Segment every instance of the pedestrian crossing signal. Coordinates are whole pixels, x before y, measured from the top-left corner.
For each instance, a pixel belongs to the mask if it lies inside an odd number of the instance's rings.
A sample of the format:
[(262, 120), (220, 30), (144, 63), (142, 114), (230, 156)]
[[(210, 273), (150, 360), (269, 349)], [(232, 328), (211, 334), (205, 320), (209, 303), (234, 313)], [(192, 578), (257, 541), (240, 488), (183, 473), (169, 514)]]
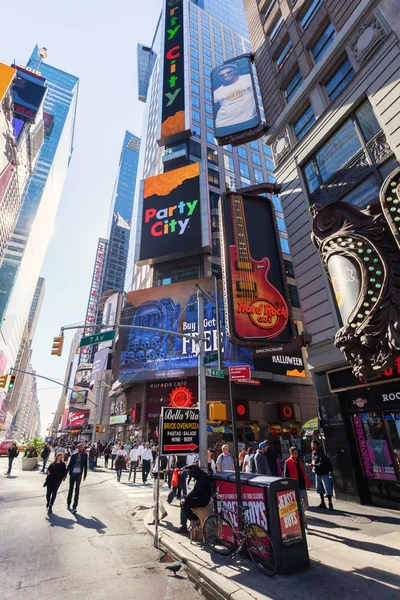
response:
[(51, 355), (54, 355), (61, 356), (64, 342), (64, 336), (57, 336), (59, 337), (54, 337), (53, 342), (52, 348)]

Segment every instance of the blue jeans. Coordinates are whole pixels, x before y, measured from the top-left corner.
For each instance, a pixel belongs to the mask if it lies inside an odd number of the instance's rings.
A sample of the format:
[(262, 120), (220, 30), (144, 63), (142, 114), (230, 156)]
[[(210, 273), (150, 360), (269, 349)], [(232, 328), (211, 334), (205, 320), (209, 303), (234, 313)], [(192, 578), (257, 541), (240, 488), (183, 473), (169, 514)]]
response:
[(14, 458), (15, 457), (8, 457), (8, 467), (7, 474), (11, 474), (12, 466)]
[(119, 477), (119, 479), (122, 475), (122, 473), (123, 469), (121, 468), (119, 469), (117, 469), (116, 474), (117, 472), (117, 477)]
[(70, 506), (72, 498), (75, 486), (73, 509), (76, 509), (78, 505), (80, 487), (82, 479), (82, 473), (71, 473), (70, 475), (69, 488), (67, 500), (67, 505)]
[(45, 470), (46, 465), (48, 458), (48, 456), (44, 457), (43, 456), (43, 460), (41, 472), (44, 472)]
[(95, 461), (93, 457), (91, 456), (89, 456), (89, 468), (90, 470), (94, 470), (95, 466)]

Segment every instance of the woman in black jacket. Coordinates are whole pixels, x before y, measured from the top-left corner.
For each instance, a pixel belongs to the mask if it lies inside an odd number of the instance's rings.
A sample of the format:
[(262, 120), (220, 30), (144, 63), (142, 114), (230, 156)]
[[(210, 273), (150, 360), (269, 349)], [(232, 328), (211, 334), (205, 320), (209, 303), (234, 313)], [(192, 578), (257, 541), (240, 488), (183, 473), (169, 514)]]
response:
[(48, 469), (48, 473), (44, 484), (47, 488), (46, 497), (47, 501), (46, 508), (48, 509), (48, 513), (52, 513), (52, 507), (55, 501), (57, 494), (58, 489), (62, 481), (66, 476), (67, 472), (67, 468), (65, 463), (63, 459), (63, 452), (58, 452), (54, 460), (51, 464)]

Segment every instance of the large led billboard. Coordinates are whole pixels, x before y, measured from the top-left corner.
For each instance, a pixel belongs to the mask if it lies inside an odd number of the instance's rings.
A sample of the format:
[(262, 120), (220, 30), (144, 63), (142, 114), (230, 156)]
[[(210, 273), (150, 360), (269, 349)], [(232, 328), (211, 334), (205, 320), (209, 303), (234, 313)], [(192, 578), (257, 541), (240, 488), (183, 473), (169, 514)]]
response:
[(240, 345), (262, 346), (271, 342), (278, 343), (290, 343), (294, 331), (283, 263), (275, 221), (274, 209), (270, 200), (266, 197), (226, 193), (220, 200), (220, 228), (222, 240), (222, 261), (224, 288), (226, 302), (228, 335), (233, 342)]
[(226, 62), (222, 65), (214, 68), (211, 75), (212, 85), (214, 116), (214, 135), (220, 146), (229, 143), (235, 145), (256, 139), (264, 133), (264, 127), (262, 123), (258, 106), (251, 61), (249, 56), (241, 56)]
[(199, 253), (209, 242), (207, 218), (203, 218), (204, 230), (202, 230), (202, 221), (201, 208), (206, 204), (201, 202), (200, 173), (200, 163), (194, 163), (181, 168), (148, 178), (142, 183), (142, 207), (140, 233), (140, 246), (139, 255), (136, 262), (140, 264), (147, 264)]
[(43, 83), (33, 81), (31, 77), (20, 71), (17, 71), (17, 75), (13, 84), (13, 99), (14, 115), (29, 123), (34, 123), (37, 115), (44, 100), (47, 90)]
[[(223, 368), (238, 365), (249, 365), (253, 368), (253, 358), (249, 349), (234, 347), (227, 339), (225, 331), (223, 294), (219, 292), (217, 303), (215, 299), (215, 278), (210, 277), (199, 280), (194, 280), (141, 290), (129, 292), (127, 296), (127, 303), (124, 309), (124, 325), (138, 325), (189, 334), (189, 338), (182, 338), (174, 335), (137, 329), (121, 329), (119, 342), (121, 350), (119, 381), (123, 383), (129, 381), (181, 378), (197, 375), (198, 347), (192, 336), (196, 334), (198, 330), (197, 291), (194, 284), (200, 284), (214, 301), (204, 298), (204, 323), (206, 342), (206, 356), (214, 354), (221, 348)], [(207, 366), (218, 367), (216, 359)], [(218, 316), (220, 320), (220, 341), (218, 334)]]

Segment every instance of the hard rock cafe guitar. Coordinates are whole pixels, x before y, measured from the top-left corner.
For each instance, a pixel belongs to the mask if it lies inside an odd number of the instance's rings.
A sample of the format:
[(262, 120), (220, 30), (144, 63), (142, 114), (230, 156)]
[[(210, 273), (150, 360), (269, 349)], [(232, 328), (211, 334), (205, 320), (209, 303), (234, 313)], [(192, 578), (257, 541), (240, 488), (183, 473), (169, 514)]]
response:
[(259, 338), (274, 338), (284, 330), (288, 322), (289, 311), (285, 300), (279, 292), (268, 280), (268, 273), (270, 269), (270, 261), (267, 257), (259, 261), (254, 260), (250, 254), (245, 216), (242, 196), (231, 194), (231, 201), (233, 229), (235, 243), (229, 247), (231, 276), (230, 275), (231, 290), (233, 301), (233, 328), (238, 337), (250, 341)]

